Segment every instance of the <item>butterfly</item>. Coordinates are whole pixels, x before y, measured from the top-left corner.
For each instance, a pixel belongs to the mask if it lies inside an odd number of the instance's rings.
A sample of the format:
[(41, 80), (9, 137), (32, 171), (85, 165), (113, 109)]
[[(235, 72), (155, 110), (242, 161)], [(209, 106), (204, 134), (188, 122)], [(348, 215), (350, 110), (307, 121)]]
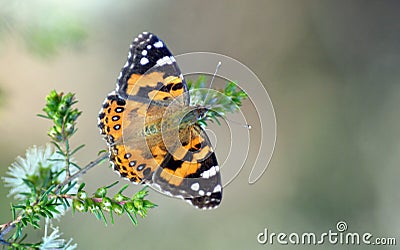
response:
[(222, 197), (222, 188), (220, 170), (212, 145), (206, 133), (197, 121), (206, 115), (207, 108), (198, 106), (190, 106), (190, 98), (188, 87), (175, 59), (162, 40), (152, 33), (144, 32), (136, 37), (130, 46), (127, 61), (123, 67), (117, 80), (116, 89), (109, 93), (102, 105), (98, 119), (98, 126), (109, 147), (109, 157), (115, 171), (133, 183), (149, 185), (167, 195), (183, 199), (197, 208), (205, 209), (214, 208), (220, 204)]

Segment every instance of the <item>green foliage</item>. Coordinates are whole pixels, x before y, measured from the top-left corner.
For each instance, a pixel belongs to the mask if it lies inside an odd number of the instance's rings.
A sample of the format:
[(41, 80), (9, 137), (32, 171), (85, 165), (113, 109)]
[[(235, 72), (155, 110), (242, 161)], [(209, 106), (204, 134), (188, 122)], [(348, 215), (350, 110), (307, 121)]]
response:
[(54, 89), (46, 98), (46, 104), (43, 110), (47, 115), (38, 115), (44, 118), (49, 119), (53, 121), (54, 125), (48, 133), (52, 140), (56, 142), (61, 142), (66, 140), (73, 135), (75, 131), (75, 127), (77, 118), (81, 115), (81, 111), (77, 109), (71, 107), (76, 103), (74, 94), (69, 93), (65, 96), (62, 92), (58, 94)]
[(137, 215), (139, 215), (143, 218), (147, 215), (148, 209), (156, 207), (156, 205), (150, 201), (143, 199), (149, 194), (145, 187), (130, 198), (124, 195), (123, 192), (128, 186), (127, 184), (123, 187), (112, 197), (107, 196), (108, 190), (118, 182), (109, 186), (98, 188), (93, 196), (89, 197), (86, 191), (83, 190), (84, 184), (81, 185), (77, 194), (76, 198), (73, 199), (73, 207), (74, 211), (93, 213), (97, 219), (102, 220), (107, 226), (107, 220), (103, 212), (109, 212), (110, 217), (112, 225), (114, 222), (113, 214), (120, 215), (126, 214), (134, 225), (137, 225)]
[(233, 113), (239, 110), (243, 100), (247, 99), (247, 95), (244, 91), (237, 87), (237, 84), (233, 82), (227, 82), (224, 89), (219, 90), (215, 90), (206, 88), (207, 80), (205, 76), (201, 76), (194, 82), (189, 80), (187, 82), (190, 93), (191, 103), (192, 106), (205, 106), (208, 110), (203, 118), (198, 121), (199, 124), (204, 127), (207, 125), (207, 121), (211, 121), (220, 124), (218, 119), (226, 117), (227, 113)]
[(121, 215), (126, 214), (133, 224), (137, 225), (137, 214), (143, 218), (147, 215), (149, 209), (157, 206), (148, 200), (144, 199), (148, 193), (144, 188), (131, 197), (126, 196), (123, 192), (127, 187), (127, 185), (122, 188), (112, 197), (106, 196), (109, 190), (114, 184), (98, 188), (94, 195), (89, 196), (84, 189), (85, 183), (79, 184), (78, 177), (93, 167), (101, 163), (108, 157), (108, 153), (104, 153), (97, 159), (82, 168), (71, 159), (84, 145), (72, 149), (69, 142), (76, 131), (76, 122), (82, 112), (73, 106), (77, 103), (74, 95), (70, 93), (66, 94), (51, 91), (46, 98), (46, 103), (43, 109), (44, 113), (37, 116), (51, 120), (53, 124), (48, 132), (53, 148), (50, 144), (45, 147), (33, 147), (27, 150), (26, 158), (19, 157), (16, 162), (11, 165), (7, 174), (10, 175), (2, 178), (10, 189), (10, 195), (14, 195), (16, 203), (11, 204), (12, 220), (7, 223), (0, 225), (0, 244), (12, 249), (34, 249), (48, 247), (52, 249), (73, 249), (77, 245), (70, 245), (71, 241), (59, 239), (58, 229), (54, 229), (50, 235), (45, 235), (41, 242), (33, 243), (25, 242), (26, 235), (23, 231), (28, 227), (40, 230), (45, 220), (47, 226), (53, 219), (63, 215), (68, 208), (72, 207), (74, 212), (90, 212), (107, 223), (105, 214), (109, 214), (112, 223), (114, 223), (113, 215)]

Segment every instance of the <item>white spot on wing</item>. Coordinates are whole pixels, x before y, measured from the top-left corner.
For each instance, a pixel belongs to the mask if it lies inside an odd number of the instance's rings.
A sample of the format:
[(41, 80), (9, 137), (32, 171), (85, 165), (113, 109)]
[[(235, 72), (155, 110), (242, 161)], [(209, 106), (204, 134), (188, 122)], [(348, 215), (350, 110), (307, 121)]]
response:
[(212, 176), (216, 175), (216, 171), (215, 167), (213, 167), (209, 169), (210, 173), (210, 176)]
[(144, 56), (148, 55), (147, 54), (147, 50), (143, 50), (141, 54)]
[(170, 57), (166, 56), (162, 58), (158, 60), (157, 59), (157, 64), (158, 66), (162, 66), (166, 64), (171, 64), (174, 62), (170, 59), (174, 57)]
[(146, 45), (148, 46), (145, 48), (150, 49), (153, 47), (151, 45)]
[(145, 64), (149, 63), (149, 61), (146, 57), (142, 57), (144, 58), (141, 58), (140, 63), (142, 65), (147, 65)]
[(194, 191), (198, 191), (200, 186), (199, 187), (199, 183), (194, 183), (191, 185), (191, 189)]
[(199, 190), (199, 192), (198, 192), (200, 196), (204, 196), (204, 194), (205, 194), (203, 190)]
[(155, 48), (162, 48), (163, 46), (163, 45), (162, 41), (158, 41), (153, 44)]
[(195, 183), (193, 183), (192, 186), (189, 187), (194, 191), (198, 191), (200, 187), (199, 183), (197, 182)]
[(202, 177), (207, 179), (211, 177), (216, 175), (217, 171), (216, 167), (214, 166), (209, 169), (210, 170), (205, 171), (202, 173), (201, 174)]
[(217, 185), (217, 187), (216, 185), (213, 191), (214, 193), (217, 192), (221, 192), (222, 188), (221, 185)]

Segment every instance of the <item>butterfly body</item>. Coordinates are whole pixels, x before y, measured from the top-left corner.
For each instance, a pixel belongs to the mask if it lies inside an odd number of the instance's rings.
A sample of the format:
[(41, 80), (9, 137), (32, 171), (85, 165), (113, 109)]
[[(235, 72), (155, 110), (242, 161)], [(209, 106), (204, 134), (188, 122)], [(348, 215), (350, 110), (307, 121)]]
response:
[(190, 98), (186, 84), (173, 56), (166, 47), (164, 43), (153, 34), (144, 32), (137, 37), (132, 44), (128, 55), (128, 59), (122, 70), (117, 82), (117, 88), (107, 96), (99, 115), (99, 127), (109, 146), (110, 160), (115, 170), (122, 176), (135, 183), (145, 183), (168, 195), (181, 198), (198, 208), (213, 208), (219, 205), (222, 198), (222, 189), (218, 163), (209, 140), (205, 132), (196, 122), (208, 112), (206, 108), (189, 106)]

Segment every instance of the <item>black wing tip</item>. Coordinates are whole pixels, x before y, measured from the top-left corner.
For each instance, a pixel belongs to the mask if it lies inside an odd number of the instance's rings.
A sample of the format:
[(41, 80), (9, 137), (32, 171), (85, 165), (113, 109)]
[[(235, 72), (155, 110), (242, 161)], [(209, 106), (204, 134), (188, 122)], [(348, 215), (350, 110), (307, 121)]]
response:
[(145, 31), (138, 34), (138, 35), (134, 37), (133, 44), (139, 44), (140, 42), (148, 40), (152, 38), (153, 37), (157, 38), (158, 37), (154, 34), (150, 32)]
[(195, 197), (186, 199), (188, 200), (190, 204), (199, 209), (205, 209), (203, 210), (209, 209), (213, 209), (217, 208), (220, 204), (222, 200), (222, 192), (215, 192), (208, 196), (207, 195), (203, 196)]

